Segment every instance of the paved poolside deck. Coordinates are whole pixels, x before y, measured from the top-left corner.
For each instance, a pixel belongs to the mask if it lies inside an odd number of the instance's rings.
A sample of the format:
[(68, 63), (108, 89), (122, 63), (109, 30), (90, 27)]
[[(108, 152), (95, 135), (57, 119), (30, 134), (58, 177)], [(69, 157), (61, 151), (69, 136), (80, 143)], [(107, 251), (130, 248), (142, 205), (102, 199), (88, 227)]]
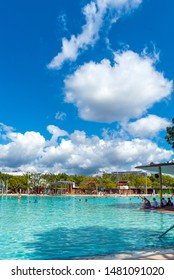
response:
[(173, 249), (169, 249), (158, 251), (140, 252), (133, 253), (129, 254), (114, 254), (103, 256), (99, 256), (92, 258), (88, 258), (90, 259), (103, 260), (174, 260), (174, 247)]

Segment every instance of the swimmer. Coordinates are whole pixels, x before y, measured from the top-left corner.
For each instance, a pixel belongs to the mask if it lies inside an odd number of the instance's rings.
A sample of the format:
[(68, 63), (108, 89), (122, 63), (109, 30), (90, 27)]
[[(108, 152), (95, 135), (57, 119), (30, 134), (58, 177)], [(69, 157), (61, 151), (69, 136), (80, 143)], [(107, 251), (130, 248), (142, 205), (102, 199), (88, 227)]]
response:
[(151, 208), (151, 204), (149, 200), (145, 197), (144, 197), (143, 201), (144, 199), (143, 207), (141, 208), (146, 209), (147, 209)]
[(158, 201), (157, 203), (156, 198), (153, 198), (153, 200), (152, 205), (151, 203), (152, 208), (157, 208), (158, 206)]

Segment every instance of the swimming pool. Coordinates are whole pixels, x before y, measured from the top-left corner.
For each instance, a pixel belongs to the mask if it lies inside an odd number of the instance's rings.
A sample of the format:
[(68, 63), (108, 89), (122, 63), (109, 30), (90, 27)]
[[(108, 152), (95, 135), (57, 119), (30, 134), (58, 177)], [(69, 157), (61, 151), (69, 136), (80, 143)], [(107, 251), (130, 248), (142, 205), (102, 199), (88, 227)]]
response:
[(16, 197), (0, 197), (0, 260), (10, 259), (51, 260), (81, 259), (110, 254), (155, 250), (169, 248), (173, 247), (174, 235), (174, 230), (169, 231), (161, 240), (157, 237), (173, 224), (173, 213), (161, 213), (157, 211), (140, 211), (138, 208), (143, 204), (140, 198), (118, 197), (36, 197), (22, 197), (19, 204)]

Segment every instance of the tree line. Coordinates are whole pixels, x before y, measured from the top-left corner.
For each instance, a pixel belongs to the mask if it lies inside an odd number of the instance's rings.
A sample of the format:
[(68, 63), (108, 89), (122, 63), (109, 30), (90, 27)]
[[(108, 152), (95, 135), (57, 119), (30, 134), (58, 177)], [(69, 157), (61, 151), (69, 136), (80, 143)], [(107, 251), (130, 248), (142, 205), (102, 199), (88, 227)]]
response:
[[(14, 192), (18, 189), (26, 190), (28, 189), (32, 190), (36, 187), (51, 188), (55, 188), (54, 182), (63, 181), (68, 181), (75, 182), (76, 186), (78, 186), (80, 190), (84, 191), (85, 190), (93, 191), (96, 190), (112, 190), (117, 188), (120, 184), (120, 180), (125, 180), (130, 187), (139, 188), (145, 188), (146, 186), (149, 188), (155, 188), (155, 189), (159, 188), (159, 179), (153, 174), (146, 177), (138, 174), (127, 173), (121, 176), (114, 174), (104, 173), (100, 176), (96, 175), (97, 176), (73, 175), (69, 175), (65, 173), (55, 174), (25, 174), (21, 176), (18, 176), (0, 173), (0, 185), (5, 187), (8, 183), (8, 191)], [(174, 188), (174, 178), (167, 175), (163, 175), (163, 185), (169, 188)], [(59, 185), (59, 188), (64, 187), (63, 185)]]

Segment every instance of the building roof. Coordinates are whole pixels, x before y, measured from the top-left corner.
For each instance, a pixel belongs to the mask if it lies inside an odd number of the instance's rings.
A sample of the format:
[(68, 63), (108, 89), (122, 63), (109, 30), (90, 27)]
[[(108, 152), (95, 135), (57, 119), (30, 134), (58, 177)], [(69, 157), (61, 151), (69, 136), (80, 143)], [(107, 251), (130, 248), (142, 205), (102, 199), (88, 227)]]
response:
[(115, 175), (123, 175), (130, 174), (141, 175), (145, 175), (145, 172), (141, 171), (137, 171), (133, 170), (135, 171), (115, 171), (110, 174)]
[(74, 182), (70, 181), (58, 181), (56, 182), (51, 182), (52, 185), (65, 184), (76, 184)]

